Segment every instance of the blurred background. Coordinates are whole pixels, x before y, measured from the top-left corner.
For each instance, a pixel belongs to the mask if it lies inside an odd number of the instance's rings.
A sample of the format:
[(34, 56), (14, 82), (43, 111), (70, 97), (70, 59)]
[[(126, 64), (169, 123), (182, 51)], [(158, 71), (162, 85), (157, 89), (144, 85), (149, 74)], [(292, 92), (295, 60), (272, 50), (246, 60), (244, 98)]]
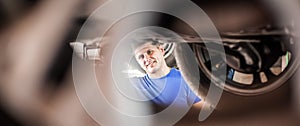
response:
[[(0, 58), (0, 125), (7, 126), (33, 126), (37, 125), (50, 126), (95, 126), (100, 125), (95, 121), (84, 111), (76, 94), (72, 74), (72, 64), (73, 48), (69, 45), (76, 40), (82, 26), (94, 10), (108, 1), (101, 0), (1, 0), (0, 3)], [(286, 125), (290, 126), (295, 125), (299, 125), (300, 97), (300, 89), (297, 71), (297, 68), (289, 67), (287, 69), (293, 69), (289, 76), (278, 76), (285, 77), (281, 83), (284, 83), (271, 91), (251, 96), (240, 95), (229, 90), (224, 91), (220, 101), (215, 110), (209, 118), (202, 122), (197, 121), (198, 116), (198, 112), (190, 112), (175, 125), (224, 125), (228, 126), (251, 125), (268, 125), (277, 126)], [(298, 27), (298, 18), (293, 15), (299, 13), (300, 9), (294, 9), (290, 16), (280, 11), (291, 6), (282, 6), (269, 4), (267, 1), (262, 2), (257, 0), (250, 1), (244, 0), (195, 0), (194, 2), (206, 12), (222, 36), (231, 37), (235, 39), (239, 39), (238, 35), (247, 35), (251, 34), (260, 39), (262, 34), (268, 34), (274, 29), (284, 31), (272, 35), (277, 36), (282, 33), (290, 35), (296, 39), (287, 41), (297, 43), (298, 36), (293, 30), (297, 31)], [(185, 24), (171, 16), (160, 14), (160, 18), (157, 25), (167, 28), (182, 34), (195, 36), (195, 32)], [(290, 5), (300, 7), (300, 0), (293, 0)], [(297, 52), (291, 52), (294, 59), (292, 61), (297, 61)], [(98, 18), (95, 25), (101, 24), (101, 17)], [(89, 34), (97, 35), (97, 31)], [(94, 47), (92, 42), (90, 48)], [(169, 62), (175, 62), (173, 59)], [(96, 38), (92, 38), (97, 42)], [(177, 63), (169, 63), (173, 65)]]

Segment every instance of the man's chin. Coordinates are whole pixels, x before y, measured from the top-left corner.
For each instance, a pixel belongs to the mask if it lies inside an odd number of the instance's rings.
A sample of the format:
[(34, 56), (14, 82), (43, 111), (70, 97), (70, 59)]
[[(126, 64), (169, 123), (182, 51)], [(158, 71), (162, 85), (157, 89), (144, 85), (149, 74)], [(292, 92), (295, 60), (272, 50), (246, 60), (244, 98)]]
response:
[(155, 69), (153, 68), (148, 68), (147, 71), (148, 74), (152, 74), (155, 73)]

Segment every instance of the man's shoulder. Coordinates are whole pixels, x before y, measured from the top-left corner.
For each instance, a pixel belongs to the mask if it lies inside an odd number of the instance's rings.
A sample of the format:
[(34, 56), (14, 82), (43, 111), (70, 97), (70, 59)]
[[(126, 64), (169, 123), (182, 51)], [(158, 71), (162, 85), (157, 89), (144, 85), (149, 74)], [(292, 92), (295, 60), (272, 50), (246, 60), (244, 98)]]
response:
[(180, 70), (176, 69), (177, 68), (172, 68), (171, 71), (170, 71), (172, 76), (181, 76), (181, 74)]

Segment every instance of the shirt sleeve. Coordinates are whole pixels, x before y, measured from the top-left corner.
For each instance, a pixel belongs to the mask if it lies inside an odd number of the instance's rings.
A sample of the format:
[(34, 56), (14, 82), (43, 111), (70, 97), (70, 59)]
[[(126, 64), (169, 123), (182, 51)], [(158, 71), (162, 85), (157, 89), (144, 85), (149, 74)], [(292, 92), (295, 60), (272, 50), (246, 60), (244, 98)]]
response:
[(187, 99), (189, 100), (187, 100), (189, 105), (195, 104), (196, 103), (202, 100), (200, 99), (202, 98), (200, 98), (190, 89), (188, 85), (186, 85), (187, 95)]

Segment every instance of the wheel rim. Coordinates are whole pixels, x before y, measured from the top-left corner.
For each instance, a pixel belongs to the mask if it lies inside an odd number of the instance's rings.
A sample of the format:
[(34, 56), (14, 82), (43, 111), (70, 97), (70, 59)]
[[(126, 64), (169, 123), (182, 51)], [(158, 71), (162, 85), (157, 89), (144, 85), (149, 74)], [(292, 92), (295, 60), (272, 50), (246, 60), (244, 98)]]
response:
[[(274, 47), (274, 42), (277, 42), (278, 49), (269, 50), (269, 55), (273, 55), (273, 62), (265, 63), (271, 58), (267, 56), (260, 56), (264, 58), (262, 64), (263, 64), (262, 68), (255, 71), (239, 69), (231, 63), (229, 63), (228, 58), (224, 59), (219, 59), (219, 62), (215, 63), (211, 63), (209, 57), (218, 58), (218, 53), (212, 54), (214, 56), (208, 56), (207, 50), (203, 44), (192, 44), (192, 46), (201, 70), (207, 78), (211, 79), (213, 78), (211, 72), (212, 68), (216, 70), (221, 67), (226, 67), (227, 72), (226, 75), (226, 82), (223, 88), (227, 91), (235, 94), (249, 96), (253, 95), (257, 95), (269, 92), (279, 87), (287, 81), (295, 71), (298, 65), (297, 58), (297, 52), (295, 48), (295, 43), (292, 42), (292, 37), (286, 34), (278, 36), (271, 35), (257, 36), (254, 37), (261, 39), (261, 43), (250, 43), (250, 45), (255, 45), (264, 44), (264, 42), (270, 46)], [(267, 37), (278, 40), (279, 41), (266, 42), (260, 38), (264, 38)], [(279, 48), (283, 53), (276, 55), (276, 60), (274, 60), (274, 51), (278, 51)], [(255, 49), (261, 51), (261, 49), (257, 49), (257, 45)], [(248, 36), (247, 34), (243, 36)], [(248, 42), (244, 44), (249, 44)]]

